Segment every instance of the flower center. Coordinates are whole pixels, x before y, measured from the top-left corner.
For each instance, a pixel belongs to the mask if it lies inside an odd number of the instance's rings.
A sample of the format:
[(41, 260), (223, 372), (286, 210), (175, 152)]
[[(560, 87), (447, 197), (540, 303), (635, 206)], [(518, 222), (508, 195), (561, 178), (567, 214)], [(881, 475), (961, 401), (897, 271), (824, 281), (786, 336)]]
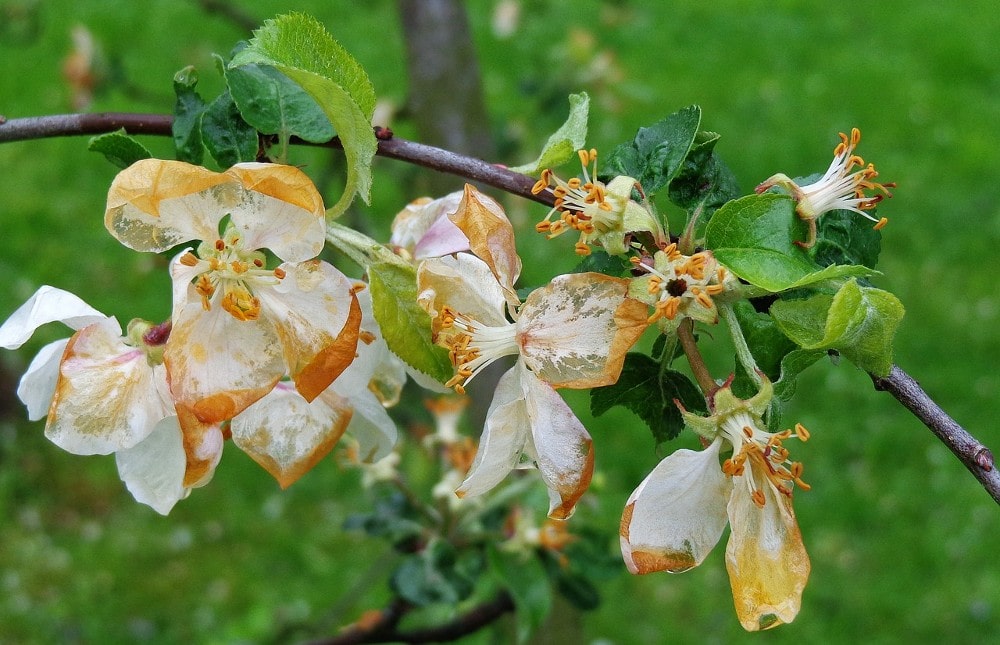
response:
[(510, 323), (500, 326), (490, 326), (484, 325), (466, 315), (445, 306), (438, 316), (439, 333), (443, 338), (443, 343), (449, 350), (449, 357), (456, 370), (456, 374), (444, 385), (455, 388), (456, 392), (465, 394), (464, 386), (485, 367), (500, 357), (518, 354), (520, 350), (516, 338), (516, 324)]
[[(781, 494), (791, 496), (793, 483), (805, 490), (812, 488), (802, 480), (803, 464), (789, 460), (789, 453), (782, 442), (793, 437), (805, 442), (811, 436), (804, 426), (796, 424), (795, 429), (774, 433), (765, 432), (757, 428), (747, 412), (738, 412), (723, 421), (722, 431), (734, 447), (734, 455), (723, 462), (722, 469), (725, 474), (732, 476), (748, 475), (745, 478), (751, 498), (759, 508), (763, 508), (766, 499), (763, 489), (763, 485), (770, 485)], [(750, 466), (749, 474), (745, 471), (748, 462)]]
[[(594, 236), (618, 228), (628, 200), (608, 193), (605, 184), (597, 180), (596, 160), (597, 150), (578, 150), (582, 168), (583, 179), (575, 178), (565, 181), (558, 177), (549, 169), (545, 169), (531, 190), (534, 195), (549, 190), (555, 198), (554, 206), (542, 221), (536, 225), (536, 231), (548, 233), (548, 237), (552, 238), (570, 230), (580, 231), (580, 238), (576, 245), (576, 252), (581, 255), (590, 255), (589, 244)], [(551, 221), (552, 215), (559, 213), (559, 220)]]
[(726, 268), (717, 265), (710, 253), (704, 251), (690, 256), (686, 256), (677, 251), (677, 246), (673, 243), (657, 253), (654, 262), (660, 268), (644, 263), (640, 257), (631, 257), (632, 264), (650, 275), (647, 290), (650, 295), (655, 296), (655, 311), (647, 320), (651, 323), (661, 318), (673, 320), (680, 314), (684, 316), (694, 303), (706, 310), (714, 310), (715, 306), (712, 297), (725, 292), (724, 281), (726, 277)]
[(254, 294), (255, 289), (265, 286), (275, 286), (286, 276), (282, 268), (266, 269), (266, 255), (259, 250), (246, 248), (241, 235), (234, 227), (229, 226), (223, 237), (212, 243), (204, 242), (197, 248), (197, 254), (190, 252), (181, 257), (180, 263), (200, 269), (193, 281), (197, 292), (201, 297), (203, 308), (207, 311), (211, 309), (213, 296), (221, 289), (220, 306), (238, 320), (245, 321), (256, 320), (260, 314), (260, 300)]

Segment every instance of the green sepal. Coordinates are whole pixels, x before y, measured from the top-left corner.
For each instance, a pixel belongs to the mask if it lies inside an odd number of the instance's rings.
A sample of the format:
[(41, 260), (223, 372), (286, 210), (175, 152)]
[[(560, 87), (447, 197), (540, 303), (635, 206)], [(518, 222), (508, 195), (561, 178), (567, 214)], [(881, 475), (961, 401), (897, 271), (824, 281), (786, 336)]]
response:
[(878, 273), (868, 267), (853, 265), (833, 265), (820, 268), (795, 241), (805, 239), (807, 225), (795, 215), (793, 201), (787, 196), (771, 193), (751, 195), (729, 202), (715, 213), (706, 230), (706, 247), (712, 250), (717, 260), (736, 275), (751, 284), (774, 292), (814, 285), (821, 282), (852, 277), (867, 277)]
[(591, 411), (594, 416), (599, 416), (616, 405), (624, 406), (638, 416), (649, 427), (657, 446), (677, 436), (685, 426), (674, 400), (679, 400), (689, 411), (706, 412), (705, 400), (693, 382), (683, 373), (661, 367), (660, 363), (643, 354), (631, 352), (626, 355), (624, 366), (617, 382), (612, 385), (591, 389)]
[(108, 161), (120, 168), (126, 168), (136, 161), (152, 157), (150, 151), (143, 145), (135, 139), (127, 134), (124, 128), (117, 131), (104, 134), (93, 137), (88, 141), (88, 150), (103, 154)]
[(878, 376), (887, 376), (892, 364), (892, 338), (904, 314), (904, 308), (898, 299), (889, 292), (859, 285), (856, 280), (850, 280), (833, 296), (822, 293), (805, 300), (779, 301), (771, 305), (770, 313), (783, 332), (805, 350), (835, 349), (859, 367)]
[(673, 180), (682, 169), (683, 163), (696, 139), (701, 119), (701, 110), (699, 106), (693, 105), (672, 114), (652, 126), (640, 128), (632, 141), (618, 145), (599, 168), (600, 176), (608, 178), (623, 175), (635, 178), (641, 185), (646, 196), (650, 197)]
[(228, 168), (238, 163), (256, 161), (259, 146), (257, 129), (244, 120), (228, 89), (204, 109), (201, 121), (202, 140), (211, 155), (221, 167)]
[(450, 379), (453, 374), (453, 367), (444, 348), (433, 344), (431, 318), (417, 303), (416, 271), (412, 266), (396, 263), (378, 262), (367, 266), (374, 316), (390, 350), (411, 367), (443, 383)]
[(533, 632), (541, 626), (551, 611), (552, 605), (552, 590), (545, 568), (537, 556), (531, 552), (509, 552), (490, 546), (487, 550), (487, 557), (490, 569), (493, 575), (510, 594), (514, 602), (517, 627), (516, 636), (518, 643), (526, 642)]
[(198, 82), (198, 75), (194, 66), (188, 66), (175, 73), (173, 84), (176, 97), (173, 122), (171, 127), (177, 160), (197, 165), (202, 163), (204, 156), (204, 149), (201, 132), (201, 117), (207, 105), (195, 89)]
[(576, 156), (577, 151), (584, 147), (588, 130), (589, 96), (585, 91), (581, 93), (569, 95), (570, 111), (567, 119), (560, 128), (550, 136), (537, 159), (527, 164), (510, 168), (511, 171), (532, 175), (538, 175), (543, 169), (556, 167), (568, 161)]

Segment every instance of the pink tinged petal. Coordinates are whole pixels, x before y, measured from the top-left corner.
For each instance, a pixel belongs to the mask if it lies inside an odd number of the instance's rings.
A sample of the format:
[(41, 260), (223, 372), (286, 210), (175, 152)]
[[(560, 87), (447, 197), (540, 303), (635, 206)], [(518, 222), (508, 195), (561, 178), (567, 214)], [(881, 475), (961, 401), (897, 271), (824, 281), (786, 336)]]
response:
[(201, 487), (209, 483), (221, 458), (224, 441), (224, 436), (219, 424), (210, 424), (201, 422), (190, 409), (182, 404), (177, 404), (177, 419), (182, 431), (182, 443), (186, 461), (183, 482), (185, 488)]
[(532, 292), (524, 303), (518, 318), (518, 339), (525, 362), (539, 378), (556, 387), (586, 388), (607, 385), (617, 381), (627, 352), (646, 329), (648, 313), (646, 304), (627, 297), (628, 281), (596, 273), (579, 273), (556, 277), (546, 286)]
[[(285, 364), (280, 343), (272, 322), (263, 317), (254, 321), (238, 321), (215, 301), (207, 312), (199, 301), (189, 303), (175, 315), (171, 334), (164, 353), (171, 393), (178, 406), (184, 405), (200, 422), (212, 424), (230, 419), (267, 394), (285, 374)], [(214, 297), (217, 302), (221, 297), (221, 289)]]
[(802, 593), (807, 582), (811, 567), (792, 508), (791, 497), (780, 493), (770, 484), (764, 484), (765, 505), (759, 509), (752, 500), (747, 487), (746, 474), (734, 478), (734, 490), (728, 504), (728, 514), (732, 530), (726, 552), (726, 559), (737, 615), (744, 629), (751, 631), (761, 630), (792, 622), (800, 609)]
[(0, 347), (7, 349), (17, 349), (27, 341), (38, 328), (50, 322), (62, 322), (74, 330), (78, 330), (90, 324), (106, 319), (105, 315), (88, 305), (80, 298), (69, 292), (46, 285), (41, 287), (0, 326)]
[(148, 505), (161, 515), (167, 515), (174, 505), (189, 494), (189, 490), (183, 484), (186, 466), (186, 458), (183, 446), (182, 433), (176, 416), (169, 416), (158, 422), (148, 437), (133, 447), (116, 453), (116, 459), (119, 475), (129, 491), (138, 502)]
[(591, 437), (572, 411), (553, 388), (536, 377), (519, 363), (511, 370), (521, 373), (521, 384), (531, 431), (531, 444), (536, 456), (536, 465), (550, 493), (549, 517), (555, 519), (567, 519), (573, 514), (576, 504), (589, 486), (594, 468), (594, 452)]
[(413, 256), (415, 260), (419, 260), (434, 257), (440, 257), (470, 250), (470, 243), (464, 232), (460, 229), (447, 217), (438, 218), (420, 239), (413, 250)]
[(330, 452), (343, 434), (351, 418), (351, 409), (345, 405), (329, 406), (323, 396), (309, 404), (290, 384), (279, 383), (270, 393), (232, 420), (230, 427), (234, 443), (271, 474), (284, 490), (310, 470)]
[(512, 308), (518, 305), (519, 301), (513, 286), (521, 272), (521, 261), (516, 251), (513, 227), (499, 203), (479, 191), (470, 184), (466, 184), (464, 195), (456, 213), (448, 217), (464, 232), (469, 240), (471, 249), (474, 254), (487, 263), (503, 290)]
[(485, 325), (500, 326), (507, 324), (505, 315), (506, 299), (503, 292), (489, 268), (482, 260), (470, 254), (460, 253), (453, 257), (425, 260), (418, 266), (417, 281), (422, 306), (433, 317), (447, 305)]
[(171, 414), (169, 404), (161, 398), (156, 381), (157, 374), (149, 364), (144, 352), (124, 344), (117, 321), (111, 318), (82, 329), (71, 338), (64, 353), (45, 432), (47, 437), (62, 448), (74, 454), (105, 454), (132, 447), (145, 438), (159, 421)]
[(660, 571), (678, 573), (699, 565), (718, 542), (727, 523), (726, 504), (732, 485), (721, 469), (719, 459), (721, 440), (716, 439), (707, 449), (699, 451), (680, 449), (663, 459), (629, 497), (624, 510), (620, 528), (620, 540), (623, 559), (632, 574), (643, 574)]
[(184, 241), (218, 239), (218, 223), (234, 207), (239, 184), (234, 178), (180, 161), (145, 159), (133, 164), (118, 174), (109, 189), (105, 219), (105, 225), (109, 232), (125, 246), (140, 251), (162, 252)]
[(282, 264), (286, 276), (277, 288), (262, 290), (257, 294), (261, 301), (262, 315), (272, 321), (283, 350), (288, 373), (294, 381), (298, 390), (307, 401), (311, 401), (329, 386), (355, 359), (362, 313), (351, 281), (333, 266), (321, 261)]
[(425, 198), (413, 201), (397, 214), (392, 224), (392, 233), (389, 244), (407, 249), (418, 260), (446, 255), (469, 250), (469, 241), (465, 234), (447, 217), (457, 211), (460, 202), (464, 196), (464, 191), (456, 191), (438, 199), (432, 200)]
[(488, 412), (476, 455), (465, 480), (455, 492), (459, 497), (474, 496), (487, 492), (496, 486), (516, 467), (521, 463), (523, 450), (528, 439), (530, 422), (521, 384), (520, 370), (516, 366), (501, 376)]
[(267, 248), (284, 261), (300, 262), (314, 258), (323, 248), (325, 241), (325, 211), (321, 196), (310, 179), (300, 170), (291, 166), (275, 164), (247, 163), (231, 167), (225, 174), (238, 180), (242, 186), (237, 195), (235, 204), (230, 212), (233, 224), (243, 233), (245, 247), (252, 249)]
[(49, 344), (42, 348), (34, 358), (19, 382), (17, 394), (28, 410), (28, 419), (32, 421), (39, 420), (47, 415), (54, 397), (59, 376), (59, 366), (69, 339), (63, 339)]

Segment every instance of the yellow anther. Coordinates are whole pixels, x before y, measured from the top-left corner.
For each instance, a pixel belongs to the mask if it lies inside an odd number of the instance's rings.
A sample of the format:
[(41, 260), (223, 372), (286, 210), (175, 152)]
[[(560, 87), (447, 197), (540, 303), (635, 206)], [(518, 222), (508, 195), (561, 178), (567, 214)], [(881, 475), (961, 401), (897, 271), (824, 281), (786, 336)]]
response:
[(226, 247), (226, 243), (222, 240), (220, 239), (215, 242), (214, 246), (216, 250), (216, 251), (220, 252), (224, 250)]
[(589, 256), (591, 253), (591, 249), (586, 243), (582, 242), (577, 242), (575, 246), (575, 253), (582, 256)]
[(884, 217), (882, 217), (879, 221), (873, 228), (875, 230), (880, 230), (886, 226), (888, 222), (888, 218)]
[[(531, 188), (531, 194), (536, 195), (540, 193), (548, 187), (548, 180), (539, 179)], [(544, 178), (544, 172), (543, 175)]]
[(369, 345), (377, 339), (376, 335), (370, 332), (363, 330), (361, 330), (359, 334), (359, 340), (365, 344), (365, 345)]
[(795, 433), (799, 440), (804, 441), (802, 442), (808, 441), (811, 436), (811, 434), (805, 426), (800, 423), (795, 424)]
[(198, 258), (192, 253), (189, 251), (179, 258), (180, 263), (186, 266), (191, 267), (195, 266), (198, 262)]
[(753, 428), (749, 426), (743, 426), (742, 431), (745, 437), (749, 439), (753, 437)]
[(757, 507), (763, 509), (765, 505), (766, 501), (764, 494), (760, 489), (755, 489), (751, 496), (754, 503)]
[(582, 182), (579, 178), (574, 177), (569, 180), (566, 184), (572, 189), (576, 189), (581, 186)]

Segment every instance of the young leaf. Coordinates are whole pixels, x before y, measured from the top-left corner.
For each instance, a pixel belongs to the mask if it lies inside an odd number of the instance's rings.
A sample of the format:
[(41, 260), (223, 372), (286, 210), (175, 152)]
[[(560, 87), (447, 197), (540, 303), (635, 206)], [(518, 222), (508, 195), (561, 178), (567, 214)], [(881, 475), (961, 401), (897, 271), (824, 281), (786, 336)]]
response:
[(781, 375), (781, 362), (784, 356), (797, 348), (796, 344), (783, 334), (775, 322), (769, 315), (755, 311), (753, 305), (746, 301), (741, 301), (732, 305), (740, 328), (758, 368), (772, 381), (778, 380)]
[(770, 309), (771, 315), (784, 333), (801, 347), (808, 350), (835, 349), (859, 367), (878, 376), (887, 375), (892, 364), (892, 338), (904, 314), (904, 308), (897, 298), (889, 292), (858, 285), (854, 279), (843, 285), (835, 296), (821, 294), (805, 300), (775, 302)]
[(244, 119), (261, 133), (277, 135), (282, 141), (294, 135), (308, 142), (319, 143), (331, 140), (336, 133), (325, 113), (313, 98), (299, 85), (273, 67), (251, 64), (225, 70), (225, 78), (231, 94)]
[(824, 268), (817, 265), (795, 241), (805, 239), (805, 223), (795, 215), (792, 200), (786, 196), (770, 193), (751, 195), (729, 202), (715, 213), (706, 230), (706, 246), (712, 250), (717, 260), (739, 277), (752, 284), (774, 292), (801, 287), (832, 279), (874, 275), (874, 271), (863, 266), (847, 265), (834, 265)]
[(544, 567), (538, 558), (532, 553), (509, 553), (491, 546), (488, 550), (488, 558), (491, 571), (512, 597), (516, 608), (517, 632), (517, 642), (522, 643), (527, 641), (529, 636), (542, 625), (552, 608), (552, 597), (550, 583)]
[(257, 130), (243, 119), (229, 92), (225, 91), (210, 104), (204, 112), (201, 121), (201, 131), (204, 144), (212, 156), (221, 167), (227, 168), (241, 162), (255, 161), (259, 147)]
[(649, 127), (640, 128), (632, 142), (620, 144), (610, 153), (601, 170), (601, 176), (609, 178), (620, 175), (631, 176), (639, 182), (647, 196), (651, 196), (677, 176), (696, 138), (701, 119), (701, 108), (695, 104), (672, 114), (661, 121)]
[(175, 74), (173, 83), (176, 96), (172, 134), (175, 146), (177, 159), (200, 166), (204, 156), (204, 148), (202, 143), (200, 126), (202, 114), (206, 107), (206, 103), (195, 90), (198, 80), (197, 72), (193, 66), (187, 66)]
[(537, 159), (527, 164), (510, 168), (511, 171), (532, 175), (539, 173), (544, 169), (558, 166), (574, 157), (578, 149), (584, 148), (587, 132), (589, 105), (589, 97), (585, 92), (569, 95), (570, 111), (568, 118), (562, 126), (550, 136)]
[(784, 356), (781, 361), (780, 370), (781, 378), (774, 383), (775, 398), (784, 401), (790, 401), (795, 392), (798, 376), (807, 368), (828, 354), (826, 350), (815, 350), (795, 349)]
[(730, 169), (713, 150), (720, 137), (715, 133), (699, 131), (678, 175), (669, 184), (669, 200), (687, 211), (700, 206), (704, 209), (703, 221), (708, 221), (706, 215), (710, 214), (727, 202), (738, 197), (740, 193), (736, 178)]
[(628, 353), (619, 379), (614, 385), (591, 389), (591, 413), (598, 417), (612, 407), (619, 405), (627, 408), (641, 418), (652, 432), (656, 446), (676, 437), (683, 427), (683, 421), (673, 399), (679, 400), (690, 411), (705, 411), (705, 402), (698, 389), (685, 374), (671, 370), (661, 370), (660, 364), (644, 354)]
[(390, 349), (406, 363), (415, 369), (443, 383), (452, 376), (453, 370), (446, 349), (432, 344), (431, 318), (417, 303), (416, 272), (411, 266), (397, 263), (379, 262), (367, 266), (375, 318)]
[(88, 150), (101, 153), (112, 163), (121, 168), (126, 168), (136, 161), (147, 158), (152, 156), (148, 149), (125, 132), (124, 127), (120, 130), (93, 137), (88, 141)]

